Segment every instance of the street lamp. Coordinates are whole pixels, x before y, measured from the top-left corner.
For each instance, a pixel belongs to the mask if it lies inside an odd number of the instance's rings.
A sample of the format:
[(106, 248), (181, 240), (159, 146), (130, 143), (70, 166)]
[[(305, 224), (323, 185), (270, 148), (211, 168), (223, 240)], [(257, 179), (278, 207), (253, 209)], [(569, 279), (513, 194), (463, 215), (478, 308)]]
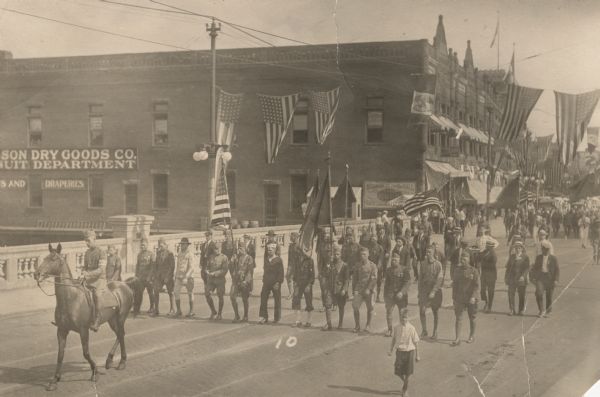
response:
[(224, 145), (213, 143), (209, 144), (203, 144), (199, 146), (192, 156), (194, 161), (198, 162), (201, 161), (205, 161), (211, 158), (215, 158), (217, 153), (219, 149), (223, 149), (222, 158), (225, 162), (229, 162), (232, 158), (232, 154), (228, 151), (229, 149), (229, 145)]

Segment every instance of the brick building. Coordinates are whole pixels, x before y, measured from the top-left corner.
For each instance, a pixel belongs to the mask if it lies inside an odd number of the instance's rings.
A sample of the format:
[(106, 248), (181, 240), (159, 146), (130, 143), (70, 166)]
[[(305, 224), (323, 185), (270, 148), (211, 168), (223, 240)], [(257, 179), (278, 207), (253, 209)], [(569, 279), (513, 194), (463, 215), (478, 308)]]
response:
[[(362, 193), (356, 212), (368, 217), (377, 209), (388, 207), (390, 200), (436, 185), (445, 176), (471, 179), (473, 184), (482, 177), (487, 137), (482, 131), (498, 122), (501, 85), (499, 75), (476, 70), (469, 43), (461, 66), (454, 51), (448, 49), (441, 15), (432, 45), (426, 40), (220, 50), (217, 61), (217, 86), (228, 92), (245, 94), (227, 173), (234, 219), (259, 221), (260, 225), (297, 223), (302, 219), (301, 206), (319, 168), (324, 176), (327, 153), (332, 152), (332, 186), (341, 182), (346, 164), (350, 165), (350, 180)], [(111, 215), (138, 213), (154, 215), (159, 229), (199, 229), (206, 224), (208, 201), (208, 163), (192, 161), (197, 146), (209, 141), (210, 52), (193, 51), (56, 58), (14, 59), (5, 51), (0, 60), (0, 218), (4, 227), (80, 227), (100, 223)], [(292, 126), (274, 164), (266, 164), (264, 124), (257, 93), (272, 95), (301, 94)], [(316, 143), (313, 112), (306, 94), (310, 91), (326, 91), (340, 86), (340, 103), (334, 130), (323, 146)], [(436, 114), (429, 118), (410, 113), (413, 92), (421, 89), (435, 75)]]

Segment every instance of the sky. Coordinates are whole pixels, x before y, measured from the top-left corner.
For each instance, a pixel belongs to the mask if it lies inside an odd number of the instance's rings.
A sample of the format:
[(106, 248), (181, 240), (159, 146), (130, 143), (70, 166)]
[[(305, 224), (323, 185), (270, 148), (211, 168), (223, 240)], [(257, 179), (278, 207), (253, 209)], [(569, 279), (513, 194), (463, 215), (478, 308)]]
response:
[[(514, 42), (517, 84), (545, 89), (527, 124), (539, 136), (555, 134), (555, 107), (553, 90), (571, 93), (579, 93), (600, 88), (600, 1), (594, 0), (410, 0), (156, 0), (185, 9), (312, 44), (427, 39), (432, 42), (439, 14), (443, 15), (448, 46), (454, 49), (462, 63), (467, 40), (471, 40), (475, 64), (480, 69), (495, 69), (497, 65), (497, 48), (490, 48), (498, 19), (500, 23), (500, 68), (507, 68), (512, 55)], [(126, 7), (97, 0), (0, 0), (0, 49), (11, 51), (15, 58), (22, 58), (164, 51), (182, 49), (209, 49), (210, 41), (205, 29), (206, 18)], [(254, 47), (267, 45), (224, 24), (218, 39), (218, 48)], [(165, 44), (155, 44), (77, 28), (13, 12), (27, 13)], [(168, 8), (148, 0), (114, 0), (145, 7)], [(293, 45), (290, 41), (252, 33), (275, 45)], [(600, 126), (600, 111), (596, 110), (589, 126)]]

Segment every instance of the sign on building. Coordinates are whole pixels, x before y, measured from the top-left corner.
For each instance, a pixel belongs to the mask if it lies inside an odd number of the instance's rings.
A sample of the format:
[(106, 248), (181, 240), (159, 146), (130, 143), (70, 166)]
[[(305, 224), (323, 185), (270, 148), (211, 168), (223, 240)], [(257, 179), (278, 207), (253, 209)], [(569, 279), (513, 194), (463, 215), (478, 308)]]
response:
[(363, 189), (363, 209), (374, 209), (393, 208), (398, 206), (398, 203), (402, 203), (409, 197), (416, 193), (416, 182), (389, 182), (365, 181)]
[(23, 190), (27, 188), (27, 180), (25, 179), (0, 179), (0, 189), (7, 190)]
[(74, 148), (52, 149), (0, 149), (0, 170), (121, 170), (136, 170), (138, 165), (137, 152), (137, 148)]
[(47, 179), (43, 180), (42, 189), (45, 190), (86, 190), (87, 188), (85, 179), (64, 179)]

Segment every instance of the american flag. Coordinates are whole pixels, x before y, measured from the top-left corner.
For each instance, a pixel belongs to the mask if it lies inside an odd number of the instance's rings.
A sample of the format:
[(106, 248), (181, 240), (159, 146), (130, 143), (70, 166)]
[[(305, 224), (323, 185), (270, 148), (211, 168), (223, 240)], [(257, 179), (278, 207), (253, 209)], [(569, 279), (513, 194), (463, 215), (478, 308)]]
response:
[(434, 189), (432, 189), (427, 191), (418, 193), (413, 196), (406, 201), (403, 208), (407, 215), (412, 215), (431, 207), (437, 207), (443, 212), (443, 208), (441, 202), (437, 196), (437, 191)]
[(215, 181), (215, 197), (211, 217), (211, 226), (224, 225), (230, 224), (231, 218), (231, 213), (226, 176), (226, 165), (224, 160), (222, 157), (222, 151), (218, 151), (216, 161), (216, 169), (218, 172)]
[(339, 87), (327, 92), (312, 92), (311, 97), (312, 105), (315, 113), (316, 127), (316, 138), (318, 143), (322, 145), (328, 136), (333, 130), (335, 118), (339, 103)]
[(234, 133), (234, 127), (239, 118), (240, 110), (243, 97), (243, 94), (230, 94), (220, 89), (217, 113), (217, 135), (216, 140), (218, 144), (231, 146)]
[(261, 104), (266, 130), (266, 159), (268, 164), (274, 163), (276, 157), (279, 149), (286, 135), (288, 129), (292, 123), (295, 107), (299, 99), (299, 94), (295, 94), (284, 96), (270, 96), (258, 94)]
[(565, 166), (560, 162), (556, 156), (547, 159), (545, 163), (545, 178), (547, 186), (552, 186), (554, 190), (558, 190), (562, 184), (564, 172), (565, 172)]
[(577, 149), (582, 139), (600, 97), (600, 90), (596, 90), (580, 94), (568, 94), (555, 91), (556, 107), (556, 123), (557, 139), (560, 155), (560, 161), (567, 166), (575, 157)]
[(534, 202), (536, 198), (536, 195), (533, 193), (526, 190), (521, 190), (519, 197), (519, 204), (521, 204), (529, 202)]
[(505, 104), (502, 118), (498, 133), (498, 139), (508, 142), (512, 142), (518, 138), (520, 134), (525, 128), (525, 124), (533, 108), (537, 102), (543, 90), (531, 88), (510, 84), (508, 88), (507, 98)]
[(553, 136), (548, 134), (547, 136), (537, 137), (535, 143), (535, 149), (534, 154), (536, 163), (540, 164), (541, 163), (545, 162), (548, 157), (550, 147)]

